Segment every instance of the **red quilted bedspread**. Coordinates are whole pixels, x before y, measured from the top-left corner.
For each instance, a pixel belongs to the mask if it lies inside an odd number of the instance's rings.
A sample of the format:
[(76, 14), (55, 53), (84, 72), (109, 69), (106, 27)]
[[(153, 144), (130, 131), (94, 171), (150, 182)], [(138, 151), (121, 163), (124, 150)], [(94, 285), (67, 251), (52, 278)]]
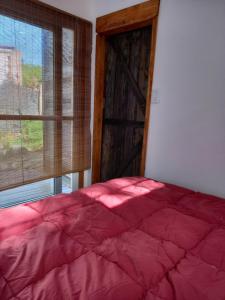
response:
[(143, 178), (125, 178), (113, 180), (103, 184), (97, 184), (69, 195), (60, 195), (36, 202), (0, 211), (0, 299), (21, 299), (34, 300), (38, 299), (63, 300), (77, 299), (88, 300), (135, 300), (139, 299), (152, 300), (225, 300), (225, 201), (220, 199), (173, 186), (156, 182)]

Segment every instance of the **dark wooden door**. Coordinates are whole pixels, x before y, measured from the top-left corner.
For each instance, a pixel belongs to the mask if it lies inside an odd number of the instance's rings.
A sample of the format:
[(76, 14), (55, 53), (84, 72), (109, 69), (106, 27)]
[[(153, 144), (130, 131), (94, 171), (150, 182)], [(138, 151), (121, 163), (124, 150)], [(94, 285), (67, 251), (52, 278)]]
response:
[(132, 176), (140, 176), (141, 154), (142, 150), (147, 93), (148, 87), (149, 64), (150, 54), (151, 27), (144, 28), (111, 36), (107, 40), (107, 44), (105, 82), (105, 91), (104, 95), (105, 99), (104, 108), (102, 140), (101, 173), (101, 180), (103, 181), (117, 177)]

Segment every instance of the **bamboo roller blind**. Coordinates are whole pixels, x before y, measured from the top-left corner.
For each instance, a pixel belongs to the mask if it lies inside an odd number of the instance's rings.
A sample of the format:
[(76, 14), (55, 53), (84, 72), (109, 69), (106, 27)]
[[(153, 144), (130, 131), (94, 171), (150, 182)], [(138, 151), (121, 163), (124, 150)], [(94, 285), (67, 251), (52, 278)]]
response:
[(0, 7), (0, 191), (21, 185), (74, 172), (82, 171), (90, 167), (90, 87), (92, 27), (89, 22), (52, 8), (36, 1), (22, 0), (0, 0)]

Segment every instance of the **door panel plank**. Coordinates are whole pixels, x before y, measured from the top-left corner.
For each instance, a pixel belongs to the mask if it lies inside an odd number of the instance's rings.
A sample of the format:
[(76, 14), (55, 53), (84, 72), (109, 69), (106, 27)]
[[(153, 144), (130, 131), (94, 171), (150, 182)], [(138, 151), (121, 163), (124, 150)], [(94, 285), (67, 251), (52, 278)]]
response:
[(116, 174), (115, 173), (115, 178), (123, 176), (124, 173), (129, 166), (132, 162), (137, 156), (141, 151), (142, 150), (142, 146), (143, 140), (141, 139), (137, 145), (136, 144), (132, 151), (128, 157), (119, 168)]
[(126, 73), (127, 77), (130, 82), (131, 86), (133, 89), (136, 95), (136, 99), (143, 113), (144, 115), (145, 113), (145, 109), (146, 99), (142, 93), (132, 73), (129, 68), (129, 67), (125, 61), (125, 58), (120, 48), (120, 46), (113, 42), (110, 42), (110, 45), (117, 55), (122, 67), (124, 72)]
[(142, 121), (128, 120), (112, 119), (105, 119), (104, 122), (105, 125), (123, 126), (125, 126), (137, 128), (144, 128), (144, 122)]
[(151, 26), (145, 28), (132, 31), (113, 36), (106, 39), (107, 45), (106, 49), (105, 82), (103, 127), (102, 134), (101, 169), (101, 180), (103, 181), (120, 176), (140, 176), (141, 156), (144, 130), (144, 126), (148, 85), (149, 56), (151, 44), (150, 38), (151, 34)]

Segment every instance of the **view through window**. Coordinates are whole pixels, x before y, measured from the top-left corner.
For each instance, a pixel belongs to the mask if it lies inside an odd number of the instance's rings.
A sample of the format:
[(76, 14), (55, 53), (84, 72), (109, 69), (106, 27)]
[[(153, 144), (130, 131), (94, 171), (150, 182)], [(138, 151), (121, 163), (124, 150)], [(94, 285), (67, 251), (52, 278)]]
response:
[[(56, 147), (55, 123), (54, 53), (54, 37), (53, 32), (0, 14), (0, 139), (0, 187), (12, 187), (18, 184), (44, 178), (54, 177), (55, 167), (54, 163)], [(63, 94), (64, 100), (63, 109), (65, 116), (72, 116), (73, 110), (73, 30), (63, 29)], [(55, 188), (53, 178), (39, 182), (0, 192), (0, 205), (34, 199), (54, 194)], [(62, 160), (66, 170), (72, 159), (72, 121), (63, 121), (63, 127), (66, 128), (64, 137), (65, 147)], [(70, 192), (72, 188), (72, 175), (64, 175), (61, 180), (61, 187), (57, 187), (58, 191)]]

